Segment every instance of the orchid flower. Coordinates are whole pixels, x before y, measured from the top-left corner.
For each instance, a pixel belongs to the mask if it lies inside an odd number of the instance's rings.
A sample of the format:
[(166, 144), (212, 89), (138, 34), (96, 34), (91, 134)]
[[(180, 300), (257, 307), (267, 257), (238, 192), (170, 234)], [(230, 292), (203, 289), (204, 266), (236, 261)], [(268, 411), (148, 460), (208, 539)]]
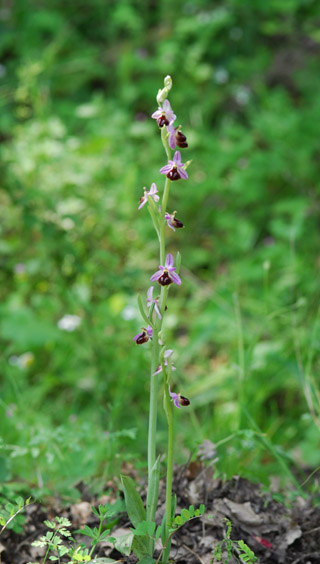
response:
[(138, 345), (146, 343), (153, 335), (153, 330), (151, 326), (149, 324), (147, 328), (142, 328), (142, 332), (135, 336), (133, 339), (136, 343)]
[(187, 139), (186, 141), (186, 136), (180, 131), (181, 127), (180, 125), (177, 129), (173, 124), (169, 124), (167, 127), (167, 131), (169, 134), (168, 142), (171, 149), (174, 150), (176, 146), (176, 145), (180, 148), (187, 148), (188, 146)]
[(166, 212), (165, 215), (165, 220), (167, 221), (167, 225), (174, 231), (177, 229), (175, 228), (183, 228), (184, 226), (184, 224), (179, 220), (175, 217), (175, 216), (177, 212), (175, 211), (171, 214), (170, 214)]
[(163, 266), (159, 265), (159, 270), (151, 276), (150, 281), (157, 281), (161, 286), (166, 286), (172, 283), (179, 285), (181, 284), (181, 280), (179, 276), (175, 273), (176, 267), (173, 267), (173, 257), (171, 253), (166, 255), (165, 265)]
[(169, 160), (169, 164), (166, 165), (160, 169), (160, 173), (165, 174), (172, 181), (181, 179), (187, 179), (188, 175), (186, 171), (183, 167), (186, 166), (181, 161), (181, 156), (180, 151), (176, 151), (174, 154), (173, 160)]
[(148, 196), (151, 196), (155, 202), (158, 202), (159, 201), (159, 197), (157, 193), (158, 192), (157, 187), (155, 183), (152, 183), (149, 191), (146, 190), (146, 188), (144, 188), (144, 197), (143, 195), (140, 199), (140, 204), (138, 208), (139, 209), (141, 209), (148, 201)]
[(184, 396), (181, 395), (181, 393), (176, 394), (178, 393), (171, 392), (170, 385), (169, 386), (169, 394), (171, 397), (175, 406), (178, 408), (179, 408), (190, 405), (190, 403), (189, 399)]
[(159, 106), (157, 111), (154, 112), (151, 117), (154, 119), (156, 119), (159, 126), (161, 128), (165, 125), (167, 126), (172, 124), (175, 120), (176, 119), (176, 115), (174, 113), (171, 108), (170, 102), (166, 99), (163, 103), (163, 107)]

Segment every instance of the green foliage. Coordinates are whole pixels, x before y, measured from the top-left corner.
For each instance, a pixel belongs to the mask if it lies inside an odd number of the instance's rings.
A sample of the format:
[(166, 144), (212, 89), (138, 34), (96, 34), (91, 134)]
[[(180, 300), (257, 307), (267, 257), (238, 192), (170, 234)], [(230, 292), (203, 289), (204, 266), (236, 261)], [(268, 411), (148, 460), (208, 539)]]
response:
[(184, 509), (181, 511), (181, 515), (176, 515), (172, 523), (172, 527), (170, 530), (171, 533), (191, 519), (199, 517), (205, 512), (205, 508), (204, 504), (201, 504), (199, 508), (195, 509), (193, 505), (189, 505), (189, 509)]
[(13, 529), (16, 533), (20, 533), (22, 530), (24, 522), (24, 518), (21, 514), (25, 507), (29, 505), (31, 498), (29, 498), (24, 501), (24, 499), (20, 497), (14, 498), (14, 503), (10, 502), (5, 503), (5, 498), (0, 497), (0, 536), (6, 528)]
[(230, 538), (232, 527), (230, 520), (226, 518), (225, 520), (227, 527), (224, 540), (216, 542), (213, 553), (214, 560), (219, 562), (222, 561), (223, 556), (222, 555), (223, 547), (227, 553), (227, 559), (224, 559), (224, 564), (228, 564), (234, 557), (238, 563), (255, 564), (253, 563), (257, 562), (257, 558), (254, 554), (252, 550), (245, 544), (243, 540), (234, 540)]
[[(90, 550), (83, 544), (76, 544), (68, 529), (72, 524), (67, 518), (61, 517), (57, 517), (52, 521), (47, 520), (43, 522), (50, 530), (38, 540), (32, 543), (33, 546), (43, 547), (47, 547), (46, 553), (42, 564), (44, 564), (48, 558), (53, 561), (60, 560), (60, 557), (67, 555), (70, 559), (67, 564), (75, 564), (88, 562), (105, 563), (109, 564), (115, 561), (111, 559), (103, 559), (97, 558), (92, 560), (93, 553), (98, 543), (104, 540), (116, 544), (116, 539), (108, 535), (115, 522), (114, 518), (123, 510), (123, 504), (120, 499), (114, 504), (99, 505), (98, 510), (92, 506), (93, 513), (99, 518), (99, 526), (92, 528), (87, 525), (82, 529), (74, 532), (91, 538), (91, 546)], [(105, 521), (111, 525), (103, 530), (103, 525)], [(66, 540), (68, 541), (67, 545), (62, 542)], [(50, 552), (54, 553), (49, 556)]]
[(126, 509), (131, 522), (136, 529), (141, 522), (146, 520), (146, 513), (143, 502), (139, 494), (136, 489), (135, 483), (130, 477), (126, 476), (121, 477), (123, 487), (126, 505)]
[(32, 546), (38, 547), (42, 547), (47, 548), (44, 559), (43, 560), (43, 564), (45, 563), (50, 552), (54, 552), (55, 554), (50, 555), (49, 559), (54, 561), (58, 560), (65, 555), (69, 553), (70, 549), (63, 544), (63, 540), (61, 537), (69, 538), (71, 535), (67, 528), (71, 526), (71, 522), (67, 518), (61, 517), (56, 517), (54, 521), (50, 521), (46, 520), (44, 523), (50, 530), (43, 536), (38, 540), (31, 542)]

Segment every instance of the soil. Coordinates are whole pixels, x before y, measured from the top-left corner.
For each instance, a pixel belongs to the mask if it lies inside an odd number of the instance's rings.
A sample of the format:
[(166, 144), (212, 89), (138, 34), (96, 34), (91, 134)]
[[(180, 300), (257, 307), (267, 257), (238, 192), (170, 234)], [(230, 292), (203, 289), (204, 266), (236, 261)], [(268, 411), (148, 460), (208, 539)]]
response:
[[(216, 543), (224, 538), (227, 530), (225, 517), (232, 522), (231, 538), (244, 541), (256, 555), (258, 564), (320, 564), (320, 509), (315, 506), (315, 499), (297, 496), (290, 506), (284, 505), (274, 499), (274, 495), (262, 493), (259, 485), (238, 477), (226, 482), (219, 479), (212, 479), (212, 468), (197, 462), (175, 470), (173, 489), (177, 496), (177, 513), (192, 504), (196, 507), (203, 503), (206, 508), (205, 514), (201, 517), (188, 522), (179, 529), (172, 538), (171, 560), (178, 564), (213, 564), (218, 561), (213, 558), (213, 549)], [(42, 548), (31, 547), (31, 543), (49, 530), (43, 525), (44, 519), (52, 519), (57, 515), (69, 518), (75, 530), (86, 524), (92, 527), (97, 525), (97, 520), (91, 510), (91, 506), (114, 501), (117, 496), (115, 484), (109, 484), (109, 490), (114, 493), (95, 500), (84, 486), (79, 486), (82, 502), (66, 507), (58, 503), (48, 503), (46, 507), (36, 504), (26, 507), (26, 520), (22, 535), (6, 528), (0, 538), (0, 561), (4, 564), (26, 564), (30, 562), (42, 562), (44, 552)], [(103, 542), (97, 547), (96, 556), (111, 558), (130, 564), (138, 562), (135, 557), (125, 557), (118, 552), (108, 543)], [(112, 536), (118, 536), (129, 532), (131, 524), (124, 514), (112, 531)], [(244, 562), (236, 550), (229, 558), (223, 544), (222, 562)], [(164, 483), (160, 484), (160, 502), (156, 521), (160, 523), (164, 510)], [(73, 535), (80, 543), (87, 537)], [(60, 563), (67, 562), (69, 558), (62, 558)], [(142, 486), (142, 498), (145, 493)]]

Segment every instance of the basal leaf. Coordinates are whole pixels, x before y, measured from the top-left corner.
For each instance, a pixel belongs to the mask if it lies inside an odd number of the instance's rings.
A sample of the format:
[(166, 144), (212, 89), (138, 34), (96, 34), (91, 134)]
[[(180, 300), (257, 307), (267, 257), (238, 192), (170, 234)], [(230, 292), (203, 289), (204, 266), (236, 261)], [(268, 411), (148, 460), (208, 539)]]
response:
[(137, 528), (139, 523), (146, 520), (146, 512), (141, 498), (139, 494), (136, 489), (135, 483), (130, 477), (126, 476), (121, 476), (124, 492), (127, 512), (130, 519), (134, 527)]

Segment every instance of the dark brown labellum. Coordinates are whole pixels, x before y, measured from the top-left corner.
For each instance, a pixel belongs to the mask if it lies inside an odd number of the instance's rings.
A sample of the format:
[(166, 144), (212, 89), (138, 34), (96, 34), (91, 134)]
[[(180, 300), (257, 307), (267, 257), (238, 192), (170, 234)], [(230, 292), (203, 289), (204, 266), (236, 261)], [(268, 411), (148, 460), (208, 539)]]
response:
[(172, 218), (171, 223), (175, 228), (183, 228), (184, 226), (184, 225), (181, 221), (176, 218)]
[(146, 331), (143, 331), (136, 340), (136, 344), (138, 345), (146, 343), (149, 339), (148, 335)]
[(179, 173), (175, 167), (171, 169), (172, 170), (168, 172), (166, 176), (172, 181), (179, 180), (181, 178)]
[(181, 132), (179, 130), (176, 134), (176, 143), (179, 148), (187, 148), (188, 146), (187, 140), (185, 135)]
[(158, 125), (161, 129), (164, 125), (169, 125), (169, 121), (165, 115), (161, 115), (157, 120)]
[(190, 405), (190, 403), (189, 399), (181, 395), (179, 395), (179, 402), (181, 406), (186, 406)]
[(171, 285), (172, 281), (167, 271), (164, 271), (163, 273), (158, 280), (158, 283), (163, 286)]

